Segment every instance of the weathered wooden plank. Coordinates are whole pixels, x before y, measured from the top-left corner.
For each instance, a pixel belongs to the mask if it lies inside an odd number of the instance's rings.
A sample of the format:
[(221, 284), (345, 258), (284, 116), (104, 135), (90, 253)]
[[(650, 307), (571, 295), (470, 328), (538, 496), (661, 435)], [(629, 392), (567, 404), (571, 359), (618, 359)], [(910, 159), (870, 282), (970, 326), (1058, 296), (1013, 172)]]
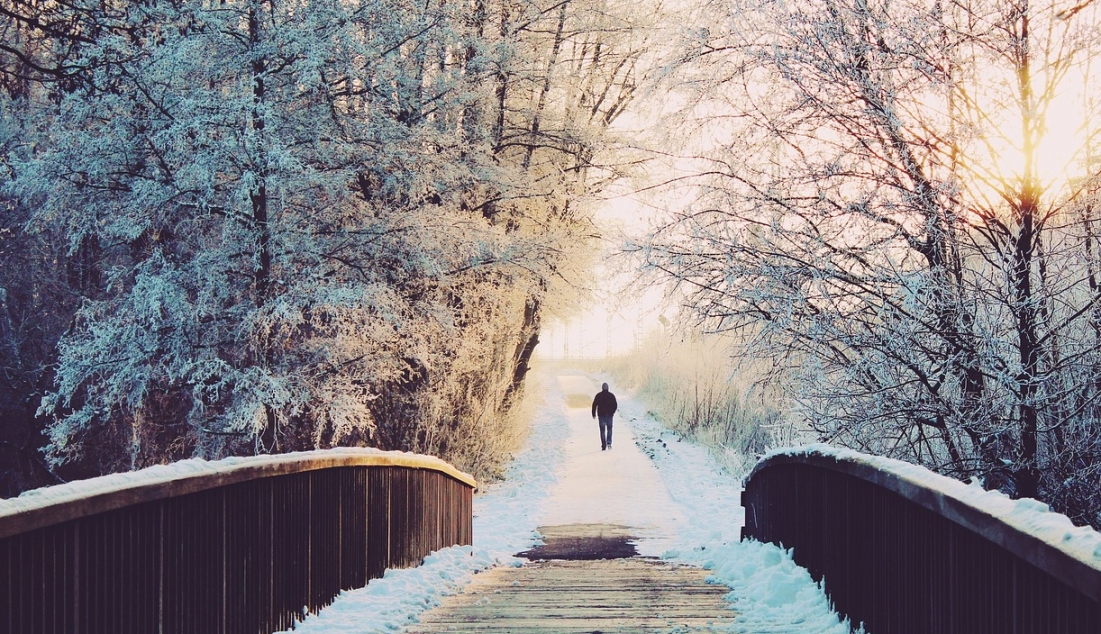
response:
[[(491, 624), (464, 624), (440, 630), (431, 630), (431, 632), (443, 632), (456, 633), (473, 632), (489, 634), (593, 634), (598, 631), (602, 634), (632, 634), (640, 632), (661, 632), (665, 634), (687, 630), (697, 634), (724, 634), (729, 632), (728, 626), (706, 624), (702, 625), (660, 624), (656, 625), (636, 624), (617, 626), (602, 623), (597, 626), (590, 624), (575, 625), (552, 621), (537, 625), (519, 624), (495, 625)], [(407, 631), (413, 634), (419, 634), (428, 630), (412, 629)], [(790, 630), (776, 630), (785, 634), (791, 634)]]
[(575, 618), (547, 617), (542, 619), (520, 618), (474, 621), (445, 621), (421, 624), (424, 629), (413, 629), (408, 632), (455, 632), (497, 630), (520, 631), (531, 628), (542, 629), (567, 629), (578, 628), (588, 632), (598, 631), (603, 632), (609, 629), (628, 628), (632, 630), (647, 629), (668, 630), (672, 628), (689, 628), (693, 631), (699, 631), (703, 628), (715, 628), (715, 632), (722, 628), (728, 628), (729, 621), (701, 618), (665, 619), (653, 617), (595, 619), (590, 617)]
[(585, 601), (553, 605), (546, 603), (491, 602), (462, 605), (462, 612), (466, 615), (474, 615), (480, 618), (518, 618), (537, 613), (541, 616), (556, 618), (636, 618), (641, 611), (646, 617), (655, 616), (666, 618), (695, 618), (702, 614), (720, 614), (724, 606), (717, 602), (713, 605), (701, 604), (686, 604), (678, 606), (654, 605), (647, 602), (642, 604), (640, 609), (638, 600), (646, 597), (623, 597), (625, 600), (596, 604)]
[(500, 568), (478, 575), (464, 593), (446, 599), (442, 605), (424, 615), (420, 623), (407, 629), (408, 634), (436, 634), (446, 632), (556, 633), (561, 634), (667, 631), (683, 628), (696, 632), (726, 632), (735, 617), (724, 597), (730, 590), (723, 586), (707, 583), (708, 571), (647, 559), (622, 559), (574, 561), (558, 560), (533, 562), (519, 568)]

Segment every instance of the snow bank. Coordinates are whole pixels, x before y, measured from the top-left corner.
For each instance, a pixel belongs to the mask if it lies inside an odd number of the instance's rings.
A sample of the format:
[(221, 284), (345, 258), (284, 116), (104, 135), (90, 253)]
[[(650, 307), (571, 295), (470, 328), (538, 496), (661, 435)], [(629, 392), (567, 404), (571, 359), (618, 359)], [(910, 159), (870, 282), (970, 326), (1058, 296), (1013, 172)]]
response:
[(529, 374), (529, 392), (545, 394), (546, 403), (533, 422), (533, 430), (524, 449), (511, 464), (503, 481), (487, 485), (474, 498), (474, 545), (451, 547), (433, 553), (417, 568), (386, 571), (384, 577), (370, 581), (366, 587), (342, 593), (333, 604), (295, 626), (295, 634), (368, 634), (397, 631), (406, 625), (413, 624), (422, 612), (438, 605), (445, 596), (461, 592), (473, 575), (492, 566), (504, 565), (519, 566), (524, 561), (512, 555), (538, 545), (538, 521), (563, 459), (563, 448), (568, 431), (564, 397), (554, 380), (539, 374)]
[(632, 399), (623, 399), (620, 416), (631, 427), (638, 445), (653, 461), (673, 497), (683, 509), (688, 522), (680, 526), (672, 547), (662, 556), (666, 559), (702, 567), (711, 570), (710, 580), (733, 588), (727, 597), (736, 613), (734, 632), (798, 632), (802, 634), (850, 634), (850, 625), (833, 611), (822, 588), (812, 580), (808, 572), (794, 563), (789, 552), (772, 545), (753, 541), (740, 542), (740, 535), (745, 513), (740, 505), (741, 481), (725, 471), (707, 448), (682, 439), (649, 416), (642, 405)]
[(970, 485), (933, 472), (923, 467), (895, 459), (871, 455), (825, 444), (811, 444), (805, 446), (775, 450), (768, 453), (761, 462), (776, 457), (815, 457), (830, 458), (840, 462), (862, 465), (891, 474), (904, 483), (936, 492), (990, 516), (1072, 557), (1101, 572), (1101, 534), (1089, 527), (1077, 527), (1064, 515), (1051, 511), (1047, 504), (1030, 498), (1013, 500), (1000, 491), (988, 491), (976, 484)]

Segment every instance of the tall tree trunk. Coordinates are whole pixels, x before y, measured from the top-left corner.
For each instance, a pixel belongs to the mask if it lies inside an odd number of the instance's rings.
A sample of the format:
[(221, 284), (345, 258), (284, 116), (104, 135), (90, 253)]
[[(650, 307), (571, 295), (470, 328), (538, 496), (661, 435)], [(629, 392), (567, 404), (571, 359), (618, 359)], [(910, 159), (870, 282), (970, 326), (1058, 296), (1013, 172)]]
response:
[[(472, 33), (466, 47), (463, 60), (464, 64), (463, 73), (469, 76), (474, 72), (474, 63), (478, 55), (478, 49), (477, 44), (483, 40), (487, 16), (487, 9), (485, 0), (475, 0), (473, 14), (470, 19), (469, 23)], [(463, 109), (461, 121), (461, 132), (463, 140), (463, 156), (465, 156), (469, 145), (477, 139), (476, 131), (482, 124), (483, 113), (479, 103), (471, 100)], [(480, 77), (470, 79), (474, 81), (481, 81)]]
[[(254, 272), (254, 284), (257, 306), (261, 306), (268, 300), (271, 289), (272, 254), (267, 185), (267, 169), (262, 159), (257, 169), (257, 182), (250, 194), (253, 227), (256, 234), (257, 262)], [(267, 60), (259, 51), (262, 38), (260, 4), (250, 6), (248, 13), (248, 26), (249, 46), (252, 57), (250, 62), (253, 96), (253, 106), (250, 116), (250, 123), (257, 142), (263, 144), (263, 135), (266, 124), (263, 113), (263, 106), (265, 98), (265, 74), (267, 67)], [(278, 440), (276, 432), (276, 413), (270, 405), (264, 405), (264, 416), (265, 426), (260, 436), (261, 451), (274, 453), (278, 448)], [(266, 366), (273, 362), (270, 347), (265, 341), (261, 355)]]
[(525, 307), (523, 326), (521, 330), (520, 341), (514, 355), (514, 368), (512, 381), (507, 390), (503, 401), (504, 405), (508, 405), (519, 391), (530, 368), (530, 360), (539, 341), (538, 335), (541, 321), (540, 316), (541, 303), (538, 299), (530, 298)]
[(1017, 473), (1017, 492), (1023, 497), (1036, 497), (1038, 492), (1038, 415), (1037, 398), (1039, 394), (1038, 376), (1041, 353), (1038, 331), (1038, 313), (1032, 279), (1035, 252), (1039, 238), (1037, 223), (1040, 191), (1035, 162), (1042, 122), (1037, 120), (1036, 101), (1032, 86), (1029, 23), (1029, 5), (1026, 0), (1019, 7), (1020, 30), (1014, 43), (1021, 117), (1023, 165), (1017, 212), (1018, 234), (1012, 242), (1013, 267), (1011, 271), (1018, 342), (1020, 373), (1017, 379), (1019, 398), (1018, 409), (1021, 449)]
[[(495, 157), (503, 151), (506, 117), (506, 106), (508, 94), (509, 74), (505, 68), (507, 64), (507, 60), (499, 60), (499, 69), (496, 75), (495, 97), (497, 103), (496, 120), (493, 127), (492, 138)], [(511, 36), (510, 32), (511, 6), (509, 0), (502, 1), (499, 28), (499, 37), (502, 44), (508, 42)]]
[(562, 3), (559, 9), (559, 14), (557, 26), (541, 90), (536, 107), (533, 113), (531, 125), (529, 131), (529, 140), (525, 156), (522, 162), (522, 166), (525, 170), (529, 168), (538, 140), (542, 115), (545, 109), (547, 96), (551, 89), (553, 74), (561, 47), (569, 2)]
[(1038, 484), (1038, 410), (1036, 401), (1039, 393), (1038, 376), (1040, 353), (1034, 292), (1032, 287), (1031, 272), (1035, 239), (1035, 200), (1026, 195), (1022, 200), (1020, 232), (1013, 244), (1013, 256), (1014, 266), (1012, 270), (1020, 369), (1017, 379), (1019, 397), (1018, 410), (1021, 444), (1017, 481), (1018, 493), (1023, 497), (1036, 497)]

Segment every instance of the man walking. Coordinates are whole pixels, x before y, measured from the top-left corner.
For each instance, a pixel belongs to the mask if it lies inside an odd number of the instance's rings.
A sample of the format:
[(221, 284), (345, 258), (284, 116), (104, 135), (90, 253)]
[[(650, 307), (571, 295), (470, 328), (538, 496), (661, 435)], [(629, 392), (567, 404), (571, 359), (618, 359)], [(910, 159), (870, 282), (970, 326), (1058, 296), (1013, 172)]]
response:
[(602, 390), (593, 398), (592, 411), (593, 418), (598, 418), (602, 450), (611, 449), (612, 437), (613, 416), (617, 409), (617, 402), (614, 394), (609, 391), (609, 387), (607, 383), (602, 383)]

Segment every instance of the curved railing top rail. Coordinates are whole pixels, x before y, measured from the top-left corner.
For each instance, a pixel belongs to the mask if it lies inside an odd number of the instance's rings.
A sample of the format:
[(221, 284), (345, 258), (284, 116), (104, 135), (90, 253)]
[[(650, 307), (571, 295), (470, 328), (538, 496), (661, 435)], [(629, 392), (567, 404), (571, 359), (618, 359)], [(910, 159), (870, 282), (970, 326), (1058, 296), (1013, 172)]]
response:
[(1101, 602), (1101, 541), (1101, 534), (1088, 527), (1075, 527), (1065, 515), (1049, 511), (1047, 504), (1031, 499), (1012, 500), (1001, 492), (991, 491), (934, 473), (923, 467), (893, 459), (865, 454), (824, 444), (814, 444), (801, 447), (777, 450), (766, 455), (746, 478), (747, 483), (762, 471), (777, 465), (798, 463), (845, 473), (887, 489), (976, 533), (1010, 551), (1019, 557)]
[(473, 488), (478, 486), (474, 478), (437, 457), (401, 452), (390, 452), (373, 449), (340, 448), (333, 449), (249, 457), (235, 457), (214, 461), (192, 459), (130, 472), (114, 474), (29, 491), (15, 498), (0, 500), (0, 538), (136, 504), (198, 492), (250, 480), (337, 467), (372, 466), (390, 466), (432, 470), (443, 473)]

